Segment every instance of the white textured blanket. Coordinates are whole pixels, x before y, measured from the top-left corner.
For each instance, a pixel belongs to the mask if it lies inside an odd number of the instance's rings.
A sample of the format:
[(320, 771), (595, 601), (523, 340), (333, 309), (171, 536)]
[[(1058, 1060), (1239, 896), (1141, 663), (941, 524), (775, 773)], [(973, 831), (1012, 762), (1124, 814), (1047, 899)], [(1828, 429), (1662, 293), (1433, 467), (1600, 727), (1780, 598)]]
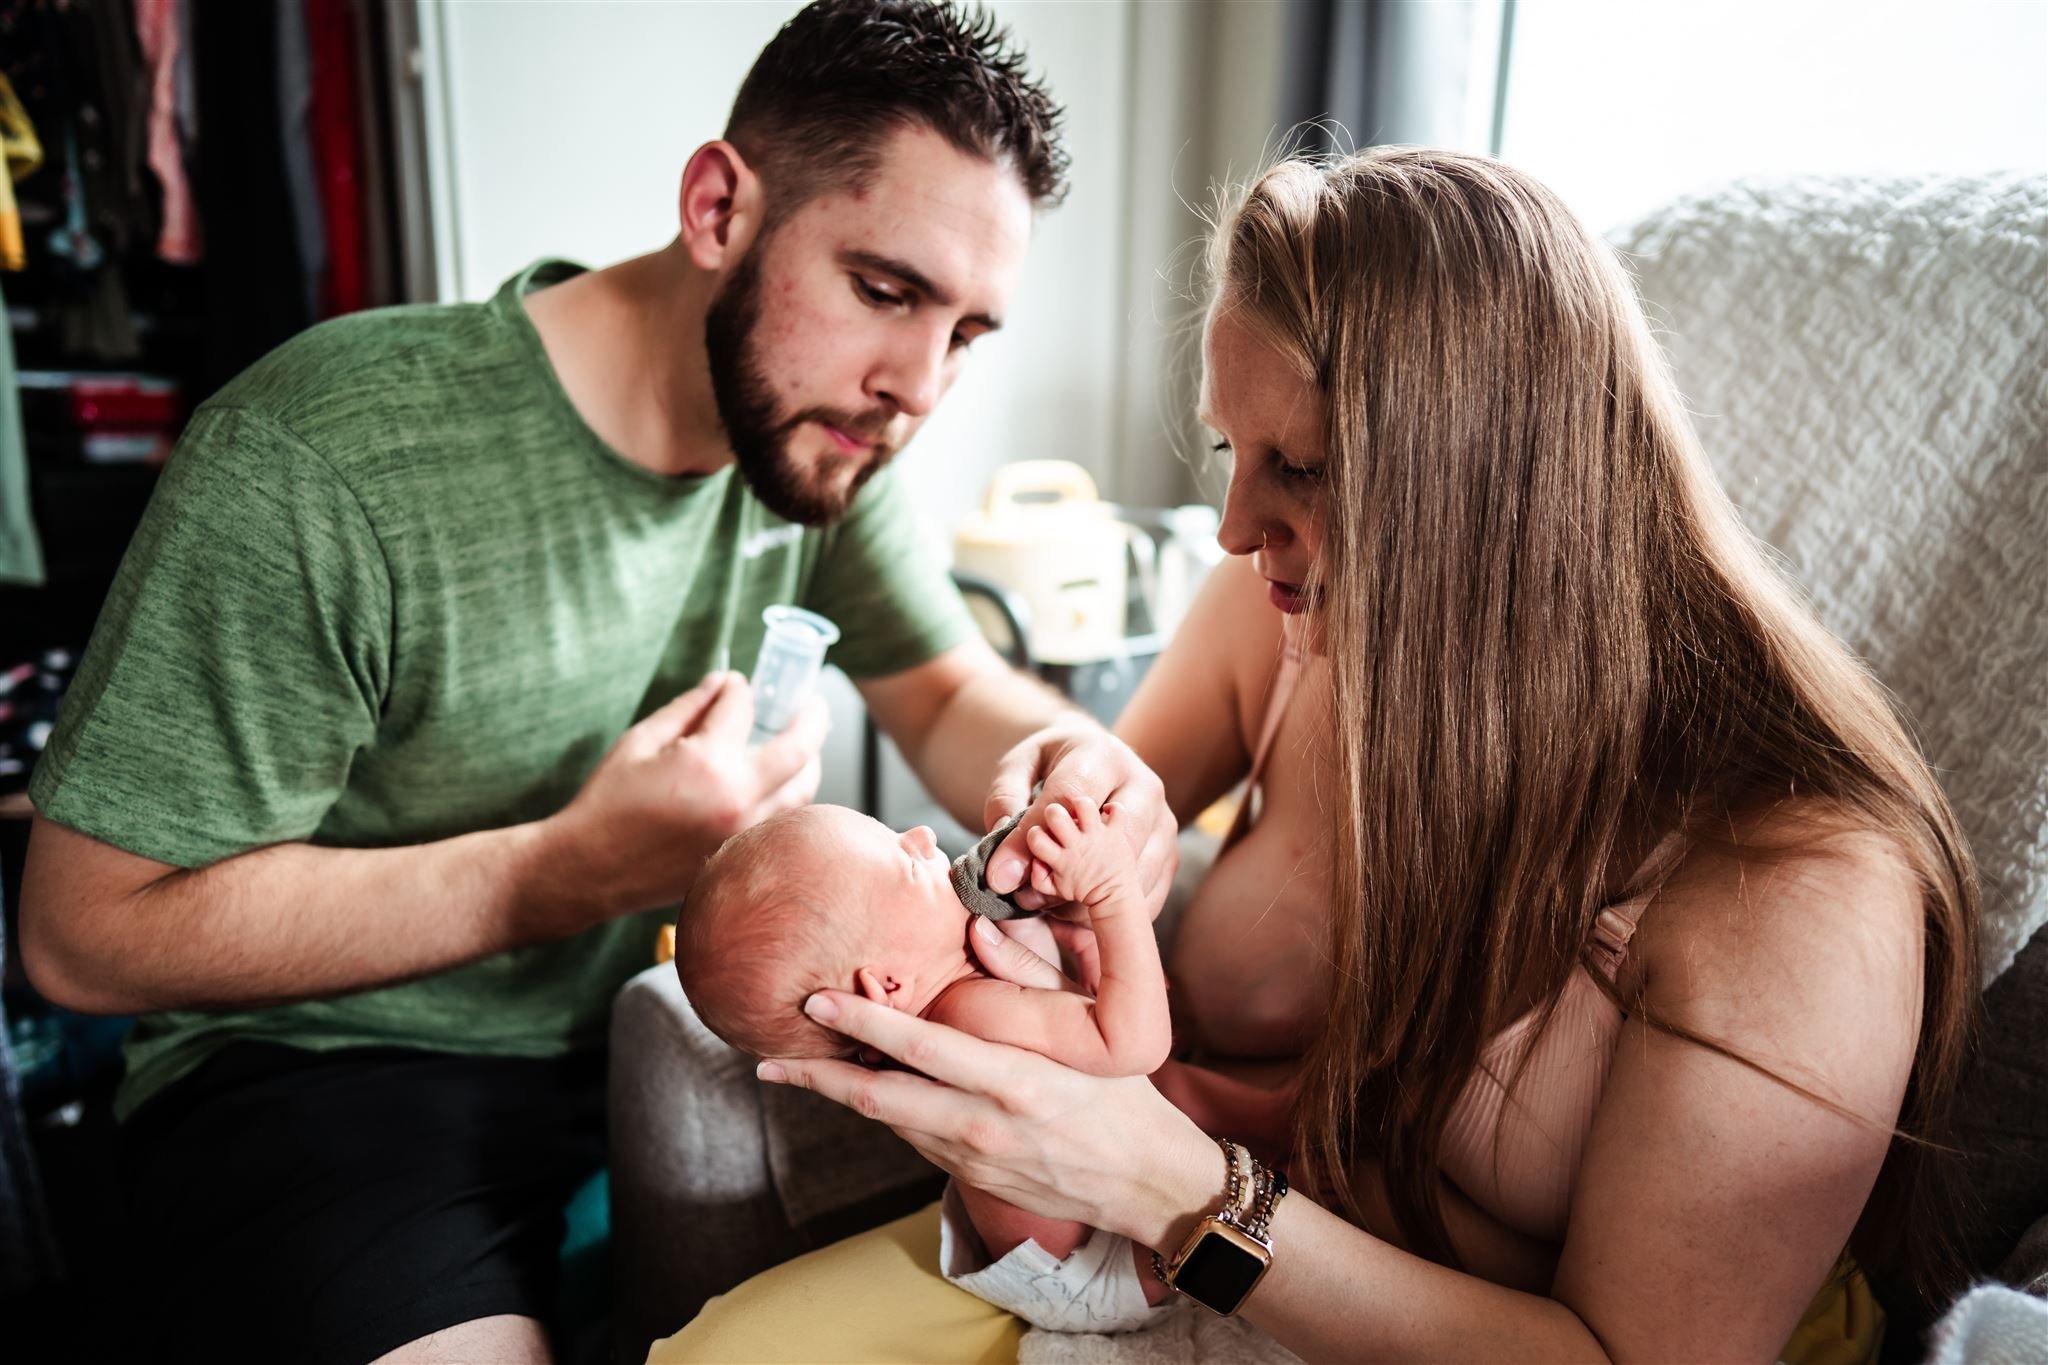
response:
[(2035, 1365), (2048, 1357), (2048, 1302), (2003, 1284), (1982, 1284), (1965, 1294), (1933, 1329), (1927, 1365)]
[[(1785, 555), (1824, 619), (1898, 696), (1949, 792), (1981, 865), (1985, 889), (1984, 980), (1993, 979), (2048, 916), (2048, 177), (1748, 181), (1676, 203), (1617, 233), (1659, 326), (1708, 452), (1751, 528)], [(1295, 1358), (1254, 1328), (1186, 1306), (1149, 1330), (1120, 1337), (1027, 1332), (1019, 1358), (1030, 1365), (1145, 1365), (1168, 1361), (1289, 1362)]]
[(1968, 178), (1826, 179), (1739, 182), (1716, 193), (1682, 200), (1617, 233), (1667, 345), (1706, 449), (1751, 528), (1785, 555), (1824, 620), (1898, 697), (1951, 797), (1984, 876), (1983, 979), (1996, 977), (2048, 916), (2048, 177), (2011, 174)]

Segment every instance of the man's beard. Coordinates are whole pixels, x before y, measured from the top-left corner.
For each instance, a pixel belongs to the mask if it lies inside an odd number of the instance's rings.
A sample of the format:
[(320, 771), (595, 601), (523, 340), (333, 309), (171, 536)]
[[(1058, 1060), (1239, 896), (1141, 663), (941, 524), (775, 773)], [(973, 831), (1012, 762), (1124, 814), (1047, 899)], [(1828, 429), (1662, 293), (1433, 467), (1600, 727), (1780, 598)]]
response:
[[(761, 503), (780, 518), (818, 528), (843, 518), (860, 488), (895, 454), (881, 439), (894, 414), (885, 409), (857, 415), (826, 408), (809, 408), (784, 419), (777, 413), (773, 394), (754, 349), (760, 302), (759, 260), (765, 242), (756, 242), (714, 299), (706, 317), (705, 340), (714, 400), (740, 473)], [(806, 420), (822, 423), (872, 445), (868, 458), (844, 485), (819, 476), (840, 463), (832, 457), (806, 469), (789, 451), (790, 438)]]

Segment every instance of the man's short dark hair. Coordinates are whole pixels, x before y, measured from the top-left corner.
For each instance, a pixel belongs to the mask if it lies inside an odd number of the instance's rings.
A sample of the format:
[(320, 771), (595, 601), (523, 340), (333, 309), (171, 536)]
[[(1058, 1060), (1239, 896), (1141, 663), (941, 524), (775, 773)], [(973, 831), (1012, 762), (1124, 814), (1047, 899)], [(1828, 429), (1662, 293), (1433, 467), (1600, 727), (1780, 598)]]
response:
[(773, 223), (823, 191), (859, 188), (875, 173), (886, 136), (905, 126), (923, 125), (964, 151), (1014, 169), (1035, 205), (1054, 205), (1065, 195), (1069, 158), (1061, 142), (1061, 111), (1043, 85), (1027, 76), (1023, 54), (988, 12), (929, 0), (816, 0), (790, 19), (758, 57), (735, 99), (725, 135), (763, 178)]

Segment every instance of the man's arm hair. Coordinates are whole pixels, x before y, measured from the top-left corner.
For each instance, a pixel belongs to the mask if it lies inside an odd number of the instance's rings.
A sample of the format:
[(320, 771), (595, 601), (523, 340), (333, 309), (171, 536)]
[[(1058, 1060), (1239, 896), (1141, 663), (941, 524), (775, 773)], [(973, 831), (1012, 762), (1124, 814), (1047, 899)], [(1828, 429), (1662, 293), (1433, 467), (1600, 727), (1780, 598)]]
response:
[(813, 796), (826, 721), (822, 704), (809, 705), (782, 735), (750, 748), (751, 694), (737, 675), (714, 675), (637, 723), (618, 739), (570, 804), (544, 820), (404, 847), (354, 850), (281, 842), (187, 870), (139, 856), (42, 817), (33, 829), (21, 908), (22, 960), (39, 990), (57, 1003), (86, 1012), (116, 1013), (268, 1003), (330, 996), (424, 976), (510, 949), (564, 938), (613, 917), (679, 901), (712, 850), (741, 828)]
[(1051, 688), (1004, 663), (984, 641), (975, 638), (903, 672), (856, 683), (876, 724), (892, 739), (925, 786), (965, 829), (982, 830), (990, 776), (1002, 756), (1023, 738), (1058, 719), (1077, 719), (1081, 713)]
[(372, 850), (324, 848), (302, 843), (275, 844), (196, 869), (181, 869), (133, 854), (40, 817), (32, 831), (22, 891), (20, 930), (23, 965), (38, 992), (63, 1007), (100, 1014), (255, 1005), (335, 995), (423, 976), (510, 949), (566, 936), (594, 919), (587, 893), (561, 874), (573, 861), (553, 846), (543, 822), (464, 835), (422, 845)]

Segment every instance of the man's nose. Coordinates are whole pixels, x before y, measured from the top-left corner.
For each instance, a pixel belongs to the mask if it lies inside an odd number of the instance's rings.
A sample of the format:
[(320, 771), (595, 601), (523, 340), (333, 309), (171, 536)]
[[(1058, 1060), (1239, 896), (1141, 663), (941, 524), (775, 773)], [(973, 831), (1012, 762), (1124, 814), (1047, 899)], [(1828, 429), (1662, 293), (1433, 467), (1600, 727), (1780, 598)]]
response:
[(913, 420), (928, 416), (945, 390), (946, 363), (950, 350), (950, 330), (933, 339), (924, 329), (905, 328), (906, 335), (899, 340), (873, 374), (869, 387), (870, 397), (887, 402)]

